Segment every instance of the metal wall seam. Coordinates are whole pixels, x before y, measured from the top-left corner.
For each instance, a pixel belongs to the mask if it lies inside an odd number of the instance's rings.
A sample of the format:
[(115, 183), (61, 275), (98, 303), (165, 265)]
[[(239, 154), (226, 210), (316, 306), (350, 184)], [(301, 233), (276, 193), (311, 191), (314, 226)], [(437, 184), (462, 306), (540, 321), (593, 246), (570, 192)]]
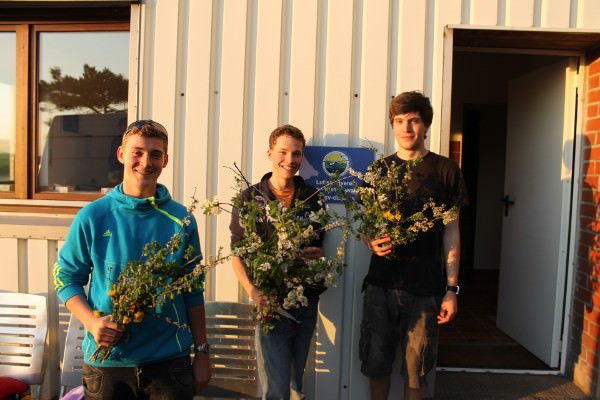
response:
[[(427, 58), (426, 65), (429, 69), (426, 81), (430, 84), (425, 84), (424, 91), (430, 94), (431, 100), (434, 110), (434, 116), (428, 137), (430, 141), (429, 149), (441, 155), (449, 156), (449, 132), (442, 132), (442, 99), (451, 93), (443, 93), (443, 68), (444, 46), (445, 43), (444, 36), (445, 25), (456, 23), (460, 23), (461, 14), (460, 11), (461, 0), (451, 0), (447, 1), (435, 8), (435, 12), (430, 31), (431, 35), (427, 41)], [(441, 140), (442, 137), (448, 138), (448, 140)]]
[[(355, 32), (353, 11), (355, 7), (349, 7), (346, 0), (330, 0), (327, 4), (328, 8), (327, 15), (327, 46), (325, 55), (326, 61), (325, 67), (324, 108), (324, 125), (323, 130), (325, 137), (324, 144), (331, 146), (344, 145), (346, 140), (341, 136), (349, 133), (350, 125), (350, 107), (352, 72), (351, 68), (353, 36)], [(352, 27), (349, 33), (348, 27)]]
[[(212, 155), (210, 138), (213, 116), (212, 112), (213, 104), (214, 61), (215, 47), (214, 43), (217, 19), (212, 16), (218, 6), (213, 7), (213, 0), (188, 1), (186, 18), (188, 27), (185, 70), (186, 78), (182, 85), (183, 94), (182, 105), (182, 132), (184, 132), (182, 140), (184, 167), (179, 176), (182, 183), (183, 202), (188, 203), (193, 195), (201, 202), (215, 194), (210, 192), (212, 176), (208, 173)], [(205, 246), (202, 250), (205, 256), (216, 253), (216, 247), (212, 227), (214, 218), (202, 217), (198, 211), (196, 214), (201, 242)], [(217, 271), (209, 271), (206, 278), (205, 299), (214, 299), (214, 276)]]
[(364, 2), (362, 32), (362, 49), (360, 57), (360, 76), (359, 89), (356, 103), (359, 107), (358, 112), (360, 118), (356, 127), (360, 135), (359, 139), (366, 139), (364, 145), (369, 143), (381, 149), (385, 143), (385, 138), (388, 126), (387, 111), (389, 103), (388, 92), (390, 77), (389, 65), (390, 13), (390, 2)]
[(255, 24), (256, 28), (256, 40), (253, 50), (254, 69), (248, 79), (254, 83), (249, 102), (253, 105), (252, 122), (249, 126), (251, 133), (248, 138), (247, 148), (252, 150), (252, 172), (250, 176), (252, 182), (258, 181), (271, 166), (266, 156), (269, 134), (279, 123), (279, 110), (280, 98), (283, 94), (281, 89), (282, 75), (285, 67), (282, 47), (284, 43), (283, 4), (281, 0), (262, 0), (257, 3)]
[(318, 110), (321, 96), (319, 96), (317, 87), (323, 86), (318, 83), (318, 78), (323, 70), (324, 66), (319, 55), (322, 30), (319, 29), (320, 15), (319, 11), (321, 6), (317, 0), (304, 0), (300, 2), (296, 1), (287, 10), (291, 14), (289, 18), (292, 24), (288, 28), (290, 38), (289, 44), (288, 83), (286, 87), (288, 91), (287, 108), (287, 121), (291, 124), (300, 128), (309, 139), (311, 144), (319, 144), (322, 133), (317, 127), (317, 115), (321, 114)]
[[(233, 196), (231, 173), (222, 166), (232, 166), (234, 162), (239, 163), (244, 153), (244, 135), (249, 129), (245, 106), (248, 100), (248, 64), (251, 45), (248, 41), (248, 20), (249, 6), (247, 2), (223, 2), (222, 50), (220, 68), (221, 77), (219, 94), (220, 110), (219, 117), (218, 135), (215, 139), (218, 167), (213, 175), (218, 177), (216, 194), (223, 199), (229, 199)], [(220, 300), (237, 301), (238, 297), (237, 284), (232, 284), (236, 279), (231, 268), (221, 268), (216, 277), (216, 295)], [(230, 237), (229, 230), (229, 215), (219, 215), (217, 219), (217, 246), (228, 247)]]
[[(170, 136), (168, 152), (176, 159), (182, 155), (177, 153), (176, 143), (180, 140), (182, 133), (177, 130), (178, 126), (176, 117), (177, 107), (178, 75), (180, 71), (178, 65), (180, 61), (179, 57), (181, 53), (180, 49), (179, 20), (180, 8), (183, 0), (177, 0), (175, 4), (159, 0), (154, 0), (152, 11), (147, 17), (147, 23), (153, 27), (152, 36), (145, 46), (150, 50), (149, 58), (153, 67), (149, 79), (150, 85), (146, 87), (145, 93), (151, 97), (152, 101), (145, 110), (144, 118), (152, 118), (164, 125)], [(168, 163), (161, 175), (160, 181), (166, 185), (173, 192), (175, 188), (175, 166), (179, 161)]]

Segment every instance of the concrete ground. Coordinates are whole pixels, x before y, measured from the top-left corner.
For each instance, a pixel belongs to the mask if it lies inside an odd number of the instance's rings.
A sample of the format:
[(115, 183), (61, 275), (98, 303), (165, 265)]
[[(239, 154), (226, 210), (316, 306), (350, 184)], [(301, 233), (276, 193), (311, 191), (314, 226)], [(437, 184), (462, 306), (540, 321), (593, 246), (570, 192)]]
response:
[(571, 381), (563, 376), (547, 375), (519, 374), (478, 373), (461, 372), (438, 372), (436, 378), (435, 400), (506, 400), (519, 399), (552, 400), (590, 400), (594, 397), (588, 397)]
[[(519, 374), (472, 372), (457, 372), (437, 371), (436, 378), (434, 400), (515, 400), (519, 399), (530, 400), (594, 400), (593, 396), (588, 398), (573, 382), (563, 376), (549, 375)], [(228, 396), (222, 389), (204, 396), (196, 396), (194, 400), (227, 400), (224, 398), (234, 398), (246, 400), (255, 398)], [(291, 399), (298, 400), (298, 396)]]

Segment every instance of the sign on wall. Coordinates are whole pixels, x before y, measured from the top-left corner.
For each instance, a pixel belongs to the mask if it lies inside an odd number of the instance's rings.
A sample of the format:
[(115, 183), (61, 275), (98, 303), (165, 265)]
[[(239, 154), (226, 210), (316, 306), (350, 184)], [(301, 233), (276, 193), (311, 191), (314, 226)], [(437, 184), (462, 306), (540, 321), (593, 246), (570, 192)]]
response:
[[(340, 178), (348, 178), (341, 181), (342, 186), (355, 198), (356, 193), (355, 186), (361, 183), (360, 179), (350, 175), (348, 171), (349, 167), (358, 172), (364, 173), (369, 165), (374, 161), (375, 152), (373, 149), (365, 148), (338, 147), (316, 146), (306, 146), (304, 150), (304, 160), (300, 169), (299, 174), (303, 177), (307, 184), (319, 189), (331, 181), (334, 175), (339, 174)], [(341, 199), (333, 193), (324, 193), (327, 203), (340, 203)]]

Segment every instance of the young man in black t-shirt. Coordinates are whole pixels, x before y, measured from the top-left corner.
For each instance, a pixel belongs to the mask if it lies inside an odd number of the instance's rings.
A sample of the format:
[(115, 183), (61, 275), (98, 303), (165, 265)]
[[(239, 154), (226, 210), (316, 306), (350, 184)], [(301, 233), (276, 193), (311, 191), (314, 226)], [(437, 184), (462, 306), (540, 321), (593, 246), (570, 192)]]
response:
[[(397, 345), (401, 343), (403, 352), (403, 374), (405, 381), (404, 399), (422, 399), (426, 373), (435, 365), (437, 356), (438, 324), (448, 323), (457, 313), (458, 276), (460, 248), (459, 217), (445, 225), (439, 220), (432, 229), (420, 234), (414, 242), (400, 246), (392, 246), (389, 237), (365, 238), (368, 248), (373, 252), (368, 273), (364, 282), (364, 308), (359, 347), (362, 373), (370, 378), (371, 399), (387, 399), (390, 388), (390, 378)], [(405, 92), (395, 97), (391, 102), (389, 115), (397, 145), (398, 152), (385, 158), (385, 165), (401, 164), (408, 160), (423, 159), (412, 169), (409, 183), (410, 195), (402, 215), (409, 215), (421, 209), (423, 204), (431, 198), (435, 203), (458, 208), (466, 204), (467, 200), (465, 185), (458, 165), (447, 158), (431, 152), (425, 148), (425, 138), (433, 117), (433, 112), (429, 99), (418, 92)], [(393, 252), (394, 258), (385, 258)]]

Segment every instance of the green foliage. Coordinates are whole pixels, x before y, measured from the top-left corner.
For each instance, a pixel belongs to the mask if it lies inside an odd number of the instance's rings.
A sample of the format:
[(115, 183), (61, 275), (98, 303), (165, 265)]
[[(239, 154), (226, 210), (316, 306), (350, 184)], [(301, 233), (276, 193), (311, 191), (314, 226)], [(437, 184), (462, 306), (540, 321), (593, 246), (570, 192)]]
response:
[[(267, 333), (272, 327), (273, 319), (278, 319), (283, 310), (308, 305), (308, 300), (304, 293), (305, 288), (320, 285), (327, 287), (333, 285), (345, 266), (344, 253), (345, 244), (350, 233), (349, 221), (328, 208), (320, 191), (315, 193), (322, 208), (309, 214), (308, 218), (304, 218), (305, 204), (311, 199), (297, 200), (288, 208), (279, 200), (270, 200), (267, 193), (257, 193), (263, 200), (257, 201), (255, 197), (247, 201), (242, 200), (241, 194), (250, 184), (235, 164), (236, 193), (229, 205), (239, 210), (240, 222), (244, 230), (244, 238), (233, 246), (232, 255), (238, 256), (243, 260), (249, 277), (253, 283), (268, 299), (268, 306), (255, 310), (255, 320), (263, 324), (263, 328)], [(342, 229), (343, 234), (335, 255), (314, 260), (303, 260), (302, 255), (303, 250), (323, 233), (338, 228)], [(206, 214), (217, 214), (226, 204), (215, 200), (204, 204), (203, 209)], [(268, 222), (274, 227), (274, 233), (271, 238), (265, 239), (260, 233), (260, 226)], [(335, 190), (336, 182), (332, 182), (327, 190)]]
[[(457, 218), (458, 212), (456, 207), (447, 208), (444, 204), (436, 205), (432, 199), (423, 204), (421, 209), (408, 214), (406, 204), (411, 194), (409, 183), (412, 178), (412, 171), (423, 159), (410, 160), (400, 164), (393, 162), (389, 165), (382, 156), (378, 161), (370, 166), (365, 174), (354, 171), (349, 172), (363, 180), (366, 184), (357, 188), (361, 204), (346, 204), (354, 213), (353, 220), (359, 223), (358, 232), (372, 239), (378, 238), (389, 237), (393, 245), (405, 245), (416, 240), (419, 234), (433, 228), (437, 221), (441, 221), (445, 224)], [(395, 258), (394, 252), (387, 256), (387, 258)]]
[(10, 154), (8, 153), (0, 153), (0, 183), (11, 182), (9, 179), (10, 179), (10, 173), (12, 165), (11, 166), (10, 159)]
[[(111, 319), (126, 330), (129, 324), (142, 322), (148, 312), (181, 294), (189, 293), (203, 288), (203, 276), (208, 269), (225, 261), (229, 258), (220, 256), (210, 258), (205, 264), (201, 264), (198, 256), (194, 257), (194, 248), (190, 245), (185, 249), (183, 258), (184, 264), (179, 264), (178, 260), (168, 258), (179, 251), (183, 243), (184, 227), (190, 223), (192, 214), (198, 202), (194, 198), (192, 204), (188, 209), (188, 215), (183, 219), (184, 225), (164, 246), (156, 241), (145, 244), (140, 260), (130, 260), (108, 292), (113, 304)], [(93, 362), (98, 360), (105, 361), (110, 355), (112, 347), (99, 346), (89, 359)], [(188, 325), (180, 325), (176, 321), (166, 320), (170, 323), (176, 325), (180, 328), (188, 328)]]

